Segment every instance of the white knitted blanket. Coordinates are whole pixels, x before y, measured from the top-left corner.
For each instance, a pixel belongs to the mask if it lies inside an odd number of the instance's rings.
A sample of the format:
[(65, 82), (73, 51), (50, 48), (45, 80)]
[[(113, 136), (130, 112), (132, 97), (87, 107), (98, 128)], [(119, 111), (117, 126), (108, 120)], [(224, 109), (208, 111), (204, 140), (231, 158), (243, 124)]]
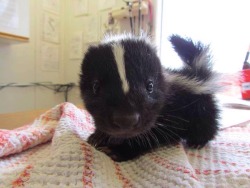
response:
[(63, 103), (46, 112), (37, 119), (31, 124), (11, 131), (7, 130), (0, 130), (0, 188), (6, 188), (11, 187), (15, 188), (20, 187), (26, 187), (35, 188), (44, 187), (48, 188), (65, 187), (71, 188), (78, 187), (84, 187), (88, 188), (93, 187), (109, 188), (124, 187), (147, 187), (151, 188), (160, 187), (217, 187), (221, 188), (238, 187), (250, 187), (250, 125), (244, 125), (228, 128), (221, 131), (215, 140), (211, 142), (204, 148), (200, 150), (190, 149), (185, 149), (181, 144), (174, 147), (163, 147), (153, 152), (144, 155), (137, 159), (126, 162), (118, 163), (111, 160), (108, 156), (89, 145), (86, 141), (87, 137), (94, 131), (92, 117), (85, 111), (81, 110), (69, 103)]

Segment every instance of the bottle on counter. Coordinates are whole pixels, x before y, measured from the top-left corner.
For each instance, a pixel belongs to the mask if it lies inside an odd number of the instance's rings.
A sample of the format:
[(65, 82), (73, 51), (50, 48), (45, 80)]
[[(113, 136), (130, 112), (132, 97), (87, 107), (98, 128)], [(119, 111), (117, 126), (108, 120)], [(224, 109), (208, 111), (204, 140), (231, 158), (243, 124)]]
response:
[(242, 69), (244, 69), (241, 72), (241, 89), (242, 99), (246, 100), (250, 100), (250, 45), (246, 55), (243, 65)]
[(245, 70), (246, 69), (250, 69), (250, 46), (249, 44), (249, 48), (246, 54), (246, 56), (243, 64), (243, 68), (241, 69)]

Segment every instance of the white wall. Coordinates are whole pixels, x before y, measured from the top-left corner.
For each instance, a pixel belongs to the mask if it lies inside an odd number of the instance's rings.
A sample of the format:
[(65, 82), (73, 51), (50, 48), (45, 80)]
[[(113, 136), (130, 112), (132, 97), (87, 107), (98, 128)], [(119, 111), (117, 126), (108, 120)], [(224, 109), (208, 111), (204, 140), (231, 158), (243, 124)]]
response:
[[(70, 59), (70, 42), (72, 35), (76, 32), (83, 32), (83, 42), (82, 56), (90, 44), (86, 42), (86, 33), (88, 30), (88, 18), (91, 17), (98, 19), (107, 17), (110, 10), (98, 10), (97, 0), (89, 0), (89, 14), (82, 16), (74, 16), (73, 0), (68, 0), (60, 1), (60, 12), (58, 16), (60, 19), (60, 43), (58, 45), (60, 49), (60, 67), (58, 72), (44, 71), (41, 68), (41, 47), (44, 42), (42, 38), (43, 24), (42, 26), (43, 16), (45, 11), (42, 5), (42, 1), (34, 0), (30, 0), (30, 38), (29, 42), (23, 42), (16, 44), (4, 44), (0, 42), (0, 84), (7, 84), (12, 82), (21, 84), (25, 83), (49, 81), (55, 83), (66, 83), (73, 82), (78, 84), (79, 80), (79, 75), (82, 58), (74, 59)], [(4, 113), (38, 109), (50, 108), (64, 101), (64, 97), (63, 94), (54, 94), (53, 91), (38, 87), (38, 88), (31, 87), (29, 88), (7, 88), (0, 90), (0, 113)], [(69, 102), (76, 104), (82, 104), (78, 87), (76, 87), (69, 92)], [(120, 21), (118, 26), (121, 32), (126, 31), (130, 31), (129, 22), (128, 18)], [(115, 0), (115, 7), (120, 7), (125, 5), (122, 0)], [(99, 33), (98, 37), (101, 39), (102, 35), (100, 31), (103, 26), (100, 22), (99, 25), (99, 30), (93, 31)]]
[[(0, 85), (11, 83), (26, 84), (33, 82), (48, 81), (55, 83), (64, 83), (64, 68), (63, 53), (61, 53), (60, 60), (60, 70), (57, 72), (49, 72), (41, 70), (41, 56), (40, 54), (42, 38), (42, 18), (43, 14), (42, 1), (30, 0), (30, 38), (28, 42), (18, 42), (6, 43), (0, 42)], [(5, 88), (0, 91), (0, 113), (23, 111), (27, 110), (48, 108), (64, 101), (63, 94), (54, 94), (52, 91), (42, 88), (27, 87), (29, 88)], [(61, 40), (59, 46), (62, 52), (64, 41), (64, 33), (61, 32)], [(63, 13), (63, 4), (61, 4), (59, 16), (60, 18)], [(61, 31), (64, 28), (64, 21), (61, 24)]]

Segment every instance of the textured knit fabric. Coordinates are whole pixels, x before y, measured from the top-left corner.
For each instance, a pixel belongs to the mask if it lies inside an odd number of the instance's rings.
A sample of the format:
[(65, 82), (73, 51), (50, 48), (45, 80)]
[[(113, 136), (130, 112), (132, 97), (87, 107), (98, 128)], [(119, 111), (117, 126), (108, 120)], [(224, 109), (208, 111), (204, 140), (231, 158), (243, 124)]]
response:
[(15, 130), (0, 130), (0, 187), (3, 188), (14, 187), (12, 188), (23, 187), (37, 188), (44, 187), (48, 188), (65, 187), (71, 188), (78, 187), (84, 187), (88, 188), (95, 187), (108, 188), (147, 187), (151, 188), (160, 187), (209, 187), (227, 188), (230, 187), (250, 187), (250, 125), (242, 125), (238, 127), (233, 127), (221, 130), (216, 139), (200, 150), (184, 148), (181, 144), (170, 147), (163, 147), (151, 152), (131, 161), (118, 163), (111, 160), (108, 156), (89, 145), (86, 141), (88, 137), (94, 130), (92, 117), (85, 111), (80, 109), (69, 103), (64, 103), (55, 107), (39, 117), (31, 124)]

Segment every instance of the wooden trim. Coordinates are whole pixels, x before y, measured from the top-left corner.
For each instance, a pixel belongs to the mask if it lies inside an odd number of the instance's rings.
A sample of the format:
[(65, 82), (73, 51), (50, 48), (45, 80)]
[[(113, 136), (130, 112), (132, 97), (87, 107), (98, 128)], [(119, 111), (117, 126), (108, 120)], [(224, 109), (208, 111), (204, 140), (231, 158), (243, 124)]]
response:
[(21, 41), (27, 42), (29, 39), (30, 38), (21, 36), (8, 33), (0, 32), (0, 37), (7, 39), (9, 39)]
[(12, 129), (17, 128), (32, 122), (33, 121), (38, 117), (45, 112), (46, 112), (46, 109), (42, 110), (36, 110), (23, 112), (19, 112), (6, 114), (0, 114), (0, 129)]
[[(0, 114), (0, 129), (14, 129), (28, 124), (31, 123), (42, 114), (49, 110), (50, 109), (38, 109), (34, 110), (21, 112), (9, 113), (4, 114)], [(84, 109), (85, 109), (83, 105), (81, 104), (76, 106), (79, 108)]]

